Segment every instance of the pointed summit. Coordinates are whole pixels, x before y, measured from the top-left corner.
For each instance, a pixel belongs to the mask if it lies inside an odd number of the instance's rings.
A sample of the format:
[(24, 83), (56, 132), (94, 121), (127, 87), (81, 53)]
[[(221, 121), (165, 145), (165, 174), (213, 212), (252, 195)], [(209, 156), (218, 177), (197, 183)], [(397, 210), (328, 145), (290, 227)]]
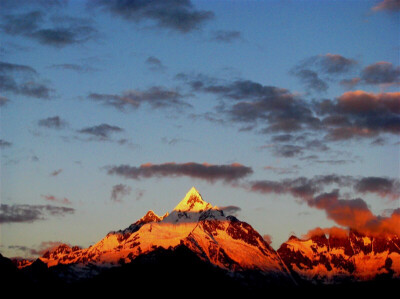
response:
[(146, 215), (142, 217), (139, 221), (139, 222), (144, 224), (147, 223), (152, 222), (156, 222), (161, 221), (162, 218), (161, 218), (151, 210), (149, 210)]
[(179, 204), (175, 207), (173, 211), (182, 212), (198, 212), (213, 208), (212, 207), (212, 205), (208, 203), (203, 200), (200, 194), (196, 189), (195, 187), (192, 187), (185, 196)]

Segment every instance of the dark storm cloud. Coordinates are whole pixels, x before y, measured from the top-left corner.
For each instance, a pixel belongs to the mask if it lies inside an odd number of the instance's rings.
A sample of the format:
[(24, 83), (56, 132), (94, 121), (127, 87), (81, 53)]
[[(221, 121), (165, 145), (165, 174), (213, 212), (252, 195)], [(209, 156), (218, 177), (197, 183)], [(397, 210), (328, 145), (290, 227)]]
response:
[(43, 119), (39, 120), (38, 123), (39, 126), (48, 128), (57, 129), (61, 129), (67, 126), (67, 122), (63, 120), (58, 116), (53, 116), (55, 117), (50, 117)]
[(103, 139), (107, 139), (110, 138), (111, 134), (117, 132), (121, 132), (125, 130), (117, 126), (113, 126), (108, 124), (102, 123), (104, 124), (96, 125), (98, 126), (87, 127), (77, 131), (82, 134), (84, 134), (91, 135), (97, 138)]
[(126, 20), (138, 23), (148, 21), (155, 22), (156, 27), (166, 28), (183, 33), (187, 33), (200, 28), (205, 22), (215, 17), (212, 11), (196, 10), (190, 0), (158, 0), (148, 1), (126, 0), (98, 0), (91, 3), (91, 6), (100, 8)]
[(400, 67), (395, 67), (392, 63), (381, 61), (383, 62), (378, 62), (370, 65), (364, 68), (361, 73), (361, 78), (365, 84), (389, 84), (400, 83)]
[[(68, 45), (83, 43), (95, 37), (98, 31), (91, 25), (91, 21), (86, 19), (82, 19), (63, 16), (53, 16), (48, 23), (48, 10), (35, 10), (30, 12), (17, 14), (7, 14), (3, 16), (0, 25), (0, 30), (9, 35), (17, 36), (21, 36), (35, 40), (42, 44), (57, 47), (64, 47)], [(52, 26), (48, 26), (50, 22)]]
[(0, 139), (0, 148), (4, 148), (9, 147), (13, 144), (12, 143), (2, 139)]
[(249, 167), (236, 163), (228, 165), (216, 165), (205, 163), (201, 164), (192, 162), (184, 163), (144, 164), (138, 167), (126, 165), (112, 166), (107, 167), (108, 174), (113, 175), (113, 174), (128, 178), (137, 180), (142, 178), (159, 177), (179, 177), (184, 176), (201, 179), (211, 182), (219, 180), (226, 182), (232, 182), (245, 177), (253, 173), (253, 170)]
[(50, 216), (63, 216), (67, 214), (73, 214), (76, 210), (72, 208), (54, 206), (48, 205), (38, 205), (18, 204), (10, 205), (4, 204), (0, 204), (0, 223), (15, 223), (32, 222), (40, 220), (46, 220)]
[(131, 187), (128, 186), (123, 184), (117, 184), (112, 187), (111, 198), (112, 201), (117, 202), (121, 202), (123, 197), (124, 197), (130, 194), (132, 190)]
[(301, 82), (305, 85), (308, 90), (314, 90), (318, 92), (323, 92), (327, 91), (328, 87), (327, 83), (319, 77), (317, 73), (314, 71), (307, 69), (303, 69), (293, 72), (293, 74), (299, 78)]
[(9, 92), (18, 95), (22, 95), (32, 97), (45, 99), (49, 99), (51, 94), (53, 90), (45, 84), (41, 83), (37, 81), (37, 74), (36, 70), (29, 66), (9, 63), (0, 61), (0, 89), (4, 92)]
[(327, 137), (328, 140), (344, 140), (359, 137), (374, 138), (383, 133), (400, 134), (400, 93), (396, 92), (390, 93), (370, 93), (358, 90), (359, 91), (350, 91), (343, 94), (335, 100), (325, 100), (316, 104), (316, 109), (322, 118), (322, 122), (326, 125)]
[(211, 40), (226, 43), (230, 43), (241, 39), (241, 33), (238, 31), (233, 31), (219, 30), (211, 33)]
[(396, 12), (400, 11), (400, 1), (398, 0), (384, 0), (380, 2), (377, 5), (372, 8), (373, 11), (381, 11)]
[(161, 61), (161, 60), (154, 56), (149, 56), (146, 60), (145, 62), (149, 69), (153, 71), (162, 71), (166, 69), (166, 68)]
[(154, 86), (144, 91), (134, 90), (130, 90), (125, 92), (121, 95), (112, 94), (108, 94), (92, 93), (88, 95), (88, 99), (98, 102), (102, 103), (105, 105), (114, 107), (120, 110), (123, 110), (129, 107), (134, 109), (138, 108), (144, 103), (149, 104), (151, 108), (155, 109), (162, 108), (173, 108), (180, 109), (184, 108), (191, 107), (191, 105), (181, 100), (185, 97), (181, 93), (175, 90), (169, 90), (158, 86)]

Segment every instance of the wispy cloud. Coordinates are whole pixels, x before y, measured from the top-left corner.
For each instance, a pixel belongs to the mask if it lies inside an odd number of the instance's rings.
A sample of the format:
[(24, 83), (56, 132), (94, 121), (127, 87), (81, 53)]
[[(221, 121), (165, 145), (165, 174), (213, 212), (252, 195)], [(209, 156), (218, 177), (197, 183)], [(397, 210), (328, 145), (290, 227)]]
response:
[(126, 110), (126, 108), (138, 109), (143, 104), (147, 104), (154, 109), (168, 108), (181, 109), (192, 106), (182, 100), (185, 96), (176, 90), (171, 90), (158, 86), (154, 86), (144, 91), (134, 90), (127, 91), (120, 95), (116, 94), (89, 93), (88, 98), (93, 101), (99, 102), (107, 106), (110, 106), (122, 111)]
[(62, 204), (67, 205), (71, 205), (72, 203), (69, 199), (64, 197), (62, 198), (57, 197), (53, 195), (41, 195), (41, 197), (47, 201)]
[(117, 184), (112, 187), (111, 198), (112, 201), (117, 202), (121, 202), (123, 198), (131, 193), (132, 189), (132, 188), (126, 185), (122, 184)]
[(38, 123), (39, 126), (54, 129), (60, 129), (64, 128), (68, 126), (68, 123), (64, 120), (62, 119), (58, 116), (53, 116), (55, 117), (50, 117), (43, 119), (39, 120)]
[(18, 204), (11, 205), (5, 204), (0, 204), (0, 223), (29, 223), (41, 220), (46, 220), (50, 216), (64, 216), (68, 214), (73, 214), (75, 211), (75, 209), (67, 207), (61, 207), (49, 205), (40, 205)]
[(30, 97), (40, 98), (45, 99), (49, 99), (54, 90), (46, 84), (38, 81), (38, 74), (36, 70), (30, 66), (10, 63), (0, 61), (0, 88), (3, 92), (7, 92), (12, 93), (18, 95), (24, 95)]

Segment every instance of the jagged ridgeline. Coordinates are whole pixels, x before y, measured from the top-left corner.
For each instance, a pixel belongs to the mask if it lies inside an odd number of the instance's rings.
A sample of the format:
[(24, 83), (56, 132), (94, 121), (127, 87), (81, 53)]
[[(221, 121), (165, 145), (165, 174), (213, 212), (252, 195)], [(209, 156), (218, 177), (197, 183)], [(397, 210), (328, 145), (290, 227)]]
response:
[(218, 281), (222, 292), (226, 288), (237, 291), (261, 290), (267, 287), (287, 287), (291, 289), (299, 286), (381, 280), (398, 282), (400, 275), (400, 242), (397, 236), (370, 237), (352, 231), (346, 236), (315, 236), (307, 240), (292, 237), (276, 251), (247, 223), (243, 222), (232, 216), (226, 216), (223, 210), (204, 201), (194, 186), (171, 212), (159, 217), (152, 210), (125, 229), (108, 233), (102, 240), (88, 248), (70, 247), (64, 244), (46, 253), (35, 262), (23, 261), (13, 261), (18, 269), (14, 271), (19, 279), (46, 284), (49, 280), (54, 285), (73, 286), (119, 284), (124, 281), (137, 288), (152, 284), (167, 287), (174, 279), (179, 279), (180, 284), (187, 280), (185, 287), (191, 284), (195, 278), (203, 283), (208, 282), (212, 284)]

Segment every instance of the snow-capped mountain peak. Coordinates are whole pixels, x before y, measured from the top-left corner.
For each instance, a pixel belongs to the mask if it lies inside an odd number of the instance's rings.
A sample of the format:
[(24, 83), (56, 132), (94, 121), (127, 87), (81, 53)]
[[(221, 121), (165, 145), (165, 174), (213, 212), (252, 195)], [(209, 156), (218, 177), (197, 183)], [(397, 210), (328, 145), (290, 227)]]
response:
[(200, 194), (195, 187), (192, 187), (189, 191), (181, 201), (173, 210), (173, 211), (180, 212), (189, 212), (196, 213), (204, 211), (212, 208), (212, 205), (208, 203), (203, 200)]
[(157, 222), (162, 220), (162, 217), (159, 216), (151, 210), (149, 210), (139, 221), (142, 223)]

